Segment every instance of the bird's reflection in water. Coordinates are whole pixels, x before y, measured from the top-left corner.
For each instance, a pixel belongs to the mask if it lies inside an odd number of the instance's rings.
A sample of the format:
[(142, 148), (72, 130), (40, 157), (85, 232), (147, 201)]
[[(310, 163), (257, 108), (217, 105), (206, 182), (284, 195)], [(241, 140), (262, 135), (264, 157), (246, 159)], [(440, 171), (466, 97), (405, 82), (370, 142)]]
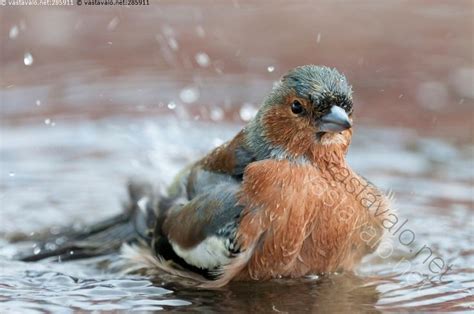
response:
[[(239, 313), (307, 313), (326, 312), (330, 313), (349, 312), (379, 312), (375, 306), (380, 297), (375, 285), (370, 285), (367, 281), (353, 274), (346, 273), (341, 275), (323, 275), (319, 279), (275, 280), (264, 282), (232, 282), (227, 286), (218, 290), (205, 290), (185, 288), (170, 285), (166, 287), (175, 291), (175, 296), (193, 303), (190, 309), (194, 312)], [(180, 307), (180, 311), (186, 310)]]

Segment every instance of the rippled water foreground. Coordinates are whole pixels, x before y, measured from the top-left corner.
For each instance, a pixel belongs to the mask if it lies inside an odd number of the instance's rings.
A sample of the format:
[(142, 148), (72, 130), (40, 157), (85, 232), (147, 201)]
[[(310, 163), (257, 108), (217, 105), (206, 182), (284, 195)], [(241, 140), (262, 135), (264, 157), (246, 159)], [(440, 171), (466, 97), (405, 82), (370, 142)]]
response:
[[(399, 232), (392, 237), (392, 247), (368, 258), (355, 274), (331, 274), (296, 280), (278, 280), (261, 283), (235, 283), (216, 291), (183, 288), (176, 284), (165, 283), (159, 278), (120, 275), (103, 270), (101, 259), (62, 263), (49, 262), (27, 263), (9, 260), (21, 246), (7, 243), (7, 239), (19, 232), (28, 234), (55, 227), (90, 223), (117, 213), (125, 196), (124, 182), (131, 176), (143, 175), (166, 184), (181, 167), (234, 135), (241, 126), (228, 124), (219, 125), (201, 122), (184, 122), (173, 117), (162, 117), (152, 121), (145, 119), (110, 119), (93, 122), (31, 123), (1, 129), (0, 164), (1, 173), (0, 192), (0, 312), (30, 312), (88, 310), (165, 310), (215, 312), (230, 311), (297, 312), (321, 309), (328, 311), (370, 310), (463, 310), (468, 311), (474, 307), (473, 242), (473, 184), (472, 145), (455, 146), (437, 139), (420, 137), (413, 133), (396, 129), (357, 129), (349, 155), (350, 164), (359, 172), (384, 189), (391, 189), (395, 195), (394, 207), (398, 210), (399, 226), (405, 221)], [(406, 246), (408, 231), (399, 237), (403, 230), (409, 230), (417, 237), (410, 245)], [(452, 267), (441, 277), (434, 263)]]

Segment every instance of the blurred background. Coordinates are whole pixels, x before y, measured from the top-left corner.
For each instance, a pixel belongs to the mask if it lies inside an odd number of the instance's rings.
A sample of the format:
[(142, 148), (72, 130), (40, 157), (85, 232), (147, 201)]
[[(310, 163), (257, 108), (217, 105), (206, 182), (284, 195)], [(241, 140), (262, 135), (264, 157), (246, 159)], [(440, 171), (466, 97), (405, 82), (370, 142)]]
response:
[[(6, 309), (47, 307), (51, 310), (65, 309), (129, 309), (147, 304), (153, 310), (183, 306), (194, 310), (227, 309), (266, 310), (273, 305), (278, 309), (316, 309), (324, 303), (336, 311), (356, 308), (384, 310), (463, 310), (473, 306), (473, 251), (474, 105), (474, 10), (472, 1), (244, 1), (177, 1), (153, 1), (151, 6), (56, 6), (46, 7), (8, 6), (0, 8), (0, 256), (10, 257), (17, 249), (6, 241), (14, 232), (30, 233), (47, 228), (92, 222), (118, 212), (125, 195), (123, 186), (130, 176), (145, 175), (165, 185), (182, 166), (229, 139), (251, 118), (275, 81), (292, 67), (305, 64), (318, 64), (334, 67), (346, 75), (354, 90), (355, 136), (348, 158), (354, 168), (385, 189), (394, 191), (400, 215), (417, 234), (417, 246), (428, 245), (447, 262), (457, 263), (447, 285), (426, 284), (426, 266), (410, 254), (412, 248), (398, 247), (390, 260), (372, 259), (359, 270), (357, 280), (340, 279), (315, 285), (306, 282), (294, 285), (296, 295), (285, 297), (270, 287), (249, 296), (247, 287), (229, 288), (231, 294), (207, 296), (173, 290), (178, 301), (151, 290), (151, 282), (141, 280), (140, 292), (124, 288), (136, 278), (113, 282), (79, 265), (50, 269), (4, 260), (0, 282), (5, 288)], [(412, 276), (396, 267), (401, 257), (413, 258)], [(331, 296), (344, 294), (358, 292), (340, 302), (331, 302)], [(91, 281), (103, 299), (89, 292)], [(17, 292), (22, 291), (21, 303), (15, 303)], [(82, 293), (81, 297), (69, 294), (71, 289)]]
[(94, 119), (120, 115), (152, 115), (175, 114), (167, 106), (171, 101), (193, 118), (241, 122), (240, 110), (245, 103), (256, 107), (277, 79), (290, 68), (305, 64), (319, 64), (335, 67), (347, 75), (355, 90), (358, 125), (390, 126), (415, 129), (419, 132), (472, 141), (473, 74), (472, 1), (321, 1), (205, 1), (156, 1), (156, 5), (129, 7), (10, 7), (2, 8), (1, 56), (2, 80), (2, 122), (9, 124), (48, 117), (61, 124), (65, 119)]

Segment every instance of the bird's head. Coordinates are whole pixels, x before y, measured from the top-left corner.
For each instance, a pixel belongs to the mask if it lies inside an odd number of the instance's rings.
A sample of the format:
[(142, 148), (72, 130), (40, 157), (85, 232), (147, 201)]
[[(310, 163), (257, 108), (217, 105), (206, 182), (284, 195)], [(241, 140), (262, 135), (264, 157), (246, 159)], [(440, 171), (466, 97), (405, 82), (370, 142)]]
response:
[(254, 119), (248, 127), (248, 134), (247, 143), (260, 158), (271, 158), (299, 160), (299, 159), (316, 161), (322, 152), (333, 153), (344, 155), (350, 143), (352, 132), (352, 90), (345, 77), (336, 70), (326, 67), (311, 65), (306, 65), (294, 69), (287, 73), (275, 87), (267, 98)]

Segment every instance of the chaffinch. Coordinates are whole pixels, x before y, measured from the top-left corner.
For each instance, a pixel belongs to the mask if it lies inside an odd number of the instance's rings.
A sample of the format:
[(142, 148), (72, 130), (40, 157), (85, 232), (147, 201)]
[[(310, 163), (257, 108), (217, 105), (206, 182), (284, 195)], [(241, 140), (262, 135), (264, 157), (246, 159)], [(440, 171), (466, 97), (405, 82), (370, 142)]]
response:
[[(202, 287), (220, 287), (233, 280), (265, 280), (273, 278), (294, 278), (318, 273), (351, 270), (360, 262), (361, 258), (375, 249), (383, 234), (382, 220), (390, 212), (387, 198), (372, 184), (354, 172), (348, 165), (345, 158), (352, 136), (353, 112), (352, 90), (345, 77), (333, 68), (311, 65), (294, 68), (287, 73), (264, 100), (256, 116), (233, 139), (217, 148), (179, 173), (166, 194), (159, 196), (149, 185), (132, 183), (129, 187), (131, 202), (125, 213), (80, 232), (66, 232), (60, 235), (65, 241), (56, 248), (48, 250), (45, 244), (52, 240), (47, 238), (40, 246), (41, 251), (21, 258), (30, 261), (52, 256), (60, 256), (63, 260), (109, 253), (126, 244), (123, 250), (128, 266), (137, 266), (186, 278)], [(374, 215), (374, 208), (384, 215)]]

